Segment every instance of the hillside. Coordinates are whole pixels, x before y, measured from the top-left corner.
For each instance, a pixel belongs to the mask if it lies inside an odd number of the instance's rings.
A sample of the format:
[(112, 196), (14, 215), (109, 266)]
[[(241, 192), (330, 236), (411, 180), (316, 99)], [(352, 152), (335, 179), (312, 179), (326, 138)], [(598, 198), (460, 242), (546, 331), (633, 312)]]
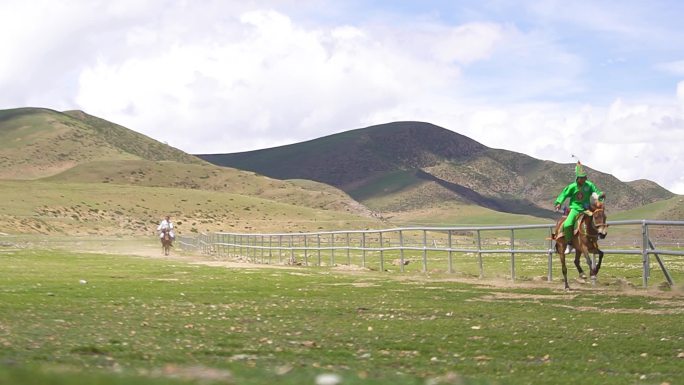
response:
[(53, 175), (78, 165), (93, 161), (110, 160), (135, 160), (142, 159), (160, 161), (173, 161), (192, 164), (204, 163), (198, 158), (120, 126), (78, 111), (63, 113), (47, 109), (33, 108), (19, 108), (21, 109), (0, 110), (0, 179), (35, 179)]
[(211, 191), (257, 197), (291, 205), (298, 205), (309, 208), (330, 210), (354, 214), (368, 217), (373, 215), (370, 210), (357, 202), (340, 190), (327, 185), (314, 184), (315, 182), (305, 183), (294, 181), (283, 181), (232, 168), (214, 166), (208, 163), (200, 164), (192, 164), (164, 161), (130, 160), (120, 160), (116, 161), (95, 161), (82, 164), (42, 180), (51, 182), (72, 183), (99, 183), (113, 185), (128, 185)]
[(361, 216), (351, 213), (284, 203), (252, 196), (214, 191), (129, 185), (113, 185), (102, 183), (78, 183), (15, 180), (0, 182), (0, 233), (13, 234), (60, 234), (69, 235), (154, 236), (157, 225), (164, 215), (171, 215), (181, 236), (211, 231), (243, 232), (292, 232), (368, 228), (382, 228), (382, 223), (376, 218)]
[(0, 218), (0, 232), (85, 233), (148, 234), (150, 226), (166, 213), (185, 219), (196, 230), (247, 230), (295, 231), (352, 227), (358, 225), (379, 227), (380, 220), (367, 208), (336, 188), (311, 181), (283, 181), (232, 168), (219, 167), (126, 128), (79, 111), (60, 112), (36, 107), (0, 111), (0, 180), (4, 180)]
[(381, 177), (393, 171), (419, 169), (436, 164), (445, 159), (466, 159), (485, 151), (486, 147), (466, 137), (427, 123), (399, 122), (348, 131), (300, 143), (273, 148), (232, 154), (204, 154), (196, 156), (214, 164), (252, 171), (279, 179), (309, 179), (332, 185), (350, 192), (372, 179)]
[[(501, 212), (534, 215), (540, 217), (553, 217), (552, 206), (555, 198), (565, 185), (574, 179), (574, 164), (562, 164), (536, 159), (520, 153), (490, 148), (464, 136), (428, 123), (418, 122), (396, 122), (344, 132), (301, 143), (261, 150), (229, 154), (203, 154), (197, 156), (214, 164), (249, 170), (278, 179), (309, 179), (336, 186), (370, 208), (388, 215), (409, 211), (423, 211), (455, 204), (475, 205)], [(672, 193), (652, 182), (644, 181), (625, 183), (610, 175), (587, 167), (591, 179), (608, 194), (608, 203), (613, 210), (626, 210), (673, 197)]]
[[(182, 231), (309, 231), (321, 229), (380, 228), (390, 225), (427, 224), (433, 225), (515, 223), (537, 223), (539, 219), (555, 217), (551, 210), (551, 203), (561, 188), (573, 178), (573, 165), (538, 160), (519, 153), (488, 148), (466, 137), (427, 123), (401, 122), (353, 130), (298, 144), (238, 154), (201, 155), (205, 160), (223, 164), (217, 166), (118, 125), (79, 111), (58, 112), (46, 109), (25, 108), (0, 111), (0, 188), (3, 200), (0, 206), (0, 232), (29, 232), (79, 234), (147, 234), (162, 215), (169, 213), (186, 226)], [(609, 194), (609, 207), (613, 212), (648, 207), (660, 217), (681, 209), (681, 205), (658, 205), (675, 196), (655, 183), (645, 180), (624, 183), (607, 174), (588, 169), (592, 179)]]
[(257, 175), (253, 173), (213, 165), (193, 156), (124, 127), (87, 114), (81, 111), (68, 111), (63, 113), (34, 107), (0, 111), (0, 179), (42, 179), (61, 182), (125, 184), (152, 187), (172, 187), (225, 192), (255, 196), (284, 203), (349, 212), (367, 216), (371, 215), (370, 211), (339, 190), (332, 188), (308, 187)]

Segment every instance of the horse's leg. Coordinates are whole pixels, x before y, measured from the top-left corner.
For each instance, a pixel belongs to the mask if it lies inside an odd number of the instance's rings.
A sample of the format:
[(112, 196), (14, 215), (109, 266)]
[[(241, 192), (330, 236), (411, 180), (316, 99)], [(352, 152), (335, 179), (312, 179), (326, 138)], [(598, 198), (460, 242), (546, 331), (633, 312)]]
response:
[(582, 254), (584, 254), (585, 258), (586, 261), (589, 267), (590, 272), (590, 276), (592, 284), (592, 287), (596, 282), (595, 271), (589, 251), (589, 249), (585, 247), (583, 247)]
[(595, 270), (594, 275), (596, 276), (601, 266), (602, 261), (604, 254), (600, 249), (597, 249), (598, 255), (599, 255), (597, 263), (595, 267)]
[(581, 268), (580, 261), (580, 254), (579, 250), (576, 249), (575, 254), (574, 263), (578, 271), (579, 275), (580, 278), (585, 279), (586, 279), (586, 275), (584, 273), (583, 269)]
[(559, 253), (562, 269), (564, 280), (565, 289), (569, 291), (569, 286), (567, 276), (567, 269), (565, 257), (565, 252), (566, 242), (564, 241), (562, 242), (557, 242), (556, 244), (557, 252)]
[(593, 262), (591, 258), (588, 250), (584, 251), (583, 252), (590, 271), (590, 276), (594, 277), (593, 276), (595, 275), (595, 269), (593, 265)]

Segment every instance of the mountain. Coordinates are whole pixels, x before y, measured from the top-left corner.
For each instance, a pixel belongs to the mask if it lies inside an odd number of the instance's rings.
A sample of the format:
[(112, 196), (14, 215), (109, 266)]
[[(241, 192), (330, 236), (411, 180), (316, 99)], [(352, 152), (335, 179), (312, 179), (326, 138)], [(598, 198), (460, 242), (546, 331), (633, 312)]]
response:
[(21, 108), (0, 111), (0, 179), (41, 179), (47, 181), (75, 183), (108, 183), (114, 185), (124, 184), (151, 187), (168, 187), (225, 192), (254, 196), (290, 204), (370, 215), (370, 211), (337, 189), (316, 187), (259, 176), (251, 172), (216, 166), (191, 155), (124, 127), (80, 111), (61, 112), (39, 108)]
[[(385, 213), (397, 213), (423, 210), (461, 204), (476, 205), (500, 212), (534, 215), (540, 217), (554, 217), (553, 202), (560, 191), (574, 179), (574, 164), (562, 164), (536, 159), (521, 153), (489, 148), (467, 137), (441, 127), (422, 122), (395, 122), (352, 130), (300, 143), (260, 150), (228, 154), (201, 154), (196, 156), (214, 164), (248, 170), (277, 179), (309, 179), (338, 187), (360, 202), (374, 210)], [(622, 182), (612, 175), (586, 167), (591, 180), (607, 193), (609, 208), (619, 211), (630, 209), (673, 197), (671, 192), (650, 181)]]
[[(0, 109), (0, 224), (0, 232), (31, 232), (75, 234), (148, 234), (162, 213), (169, 213), (182, 225), (179, 231), (307, 231), (330, 229), (387, 227), (387, 219), (394, 224), (448, 225), (455, 224), (539, 223), (539, 217), (551, 217), (551, 203), (561, 188), (573, 179), (573, 165), (543, 161), (518, 153), (490, 148), (459, 134), (427, 123), (399, 122), (353, 130), (293, 145), (236, 154), (193, 156), (124, 127), (79, 111), (60, 112), (42, 108)], [(628, 209), (650, 219), (670, 218), (672, 213), (681, 213), (682, 201), (656, 183), (642, 180), (624, 183), (607, 174), (589, 169), (591, 179), (608, 193), (609, 208), (616, 211)]]
[(311, 231), (322, 228), (332, 229), (378, 226), (380, 218), (339, 189), (311, 181), (284, 181), (233, 168), (217, 166), (124, 127), (79, 111), (60, 112), (41, 108), (0, 110), (0, 205), (0, 232), (84, 233), (133, 234), (148, 233), (162, 214), (171, 213), (179, 222), (190, 223), (196, 231), (236, 230)]
[(442, 159), (466, 159), (477, 155), (486, 150), (485, 146), (464, 136), (427, 123), (405, 122), (398, 122), (349, 131), (295, 144), (268, 149), (229, 154), (205, 154), (196, 156), (214, 164), (248, 170), (280, 179), (311, 179), (350, 191), (370, 180), (398, 170), (416, 170), (439, 163)]

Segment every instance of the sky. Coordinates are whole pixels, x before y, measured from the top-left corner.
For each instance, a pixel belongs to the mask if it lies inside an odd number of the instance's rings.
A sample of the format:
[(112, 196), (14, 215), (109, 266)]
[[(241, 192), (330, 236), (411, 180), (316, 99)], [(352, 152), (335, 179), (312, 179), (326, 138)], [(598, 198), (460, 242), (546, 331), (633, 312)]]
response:
[(353, 129), (396, 121), (424, 121), (449, 129), (493, 148), (509, 150), (560, 163), (573, 163), (578, 159), (591, 168), (612, 174), (623, 181), (649, 179), (676, 193), (684, 195), (684, 29), (681, 25), (684, 3), (678, 0), (443, 0), (101, 0), (0, 0), (0, 108), (41, 107), (62, 111), (78, 109), (126, 127), (192, 154), (241, 152), (300, 142)]

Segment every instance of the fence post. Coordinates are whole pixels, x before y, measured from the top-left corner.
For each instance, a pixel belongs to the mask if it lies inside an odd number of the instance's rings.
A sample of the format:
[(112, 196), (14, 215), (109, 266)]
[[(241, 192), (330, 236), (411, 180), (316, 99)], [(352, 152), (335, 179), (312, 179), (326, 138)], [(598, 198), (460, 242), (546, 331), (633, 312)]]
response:
[(272, 235), (269, 235), (269, 249), (268, 247), (269, 253), (269, 258), (268, 263), (271, 264), (272, 264)]
[(222, 235), (219, 235), (221, 246), (219, 246), (219, 259), (223, 258), (225, 256), (226, 252), (226, 235), (224, 234), (220, 234)]
[(380, 230), (379, 234), (380, 250), (380, 271), (384, 272), (384, 247), (383, 238), (383, 234)]
[(294, 235), (290, 235), (289, 243), (290, 251), (290, 264), (295, 264), (295, 260), (293, 244), (293, 239)]
[(366, 234), (364, 230), (362, 233), (362, 240), (361, 244), (362, 252), (362, 267), (364, 267), (365, 269), (366, 263)]
[(477, 229), (477, 244), (478, 248), (477, 249), (479, 269), (479, 278), (483, 278), (484, 277), (483, 266), (482, 254), (481, 241), (481, 231)]
[(552, 267), (554, 248), (553, 231), (555, 230), (552, 228), (550, 228), (549, 246), (548, 253), (548, 269), (547, 282), (551, 282), (553, 278)]
[(256, 246), (256, 236), (250, 234), (249, 236), (248, 234), (248, 253), (250, 256), (248, 259), (253, 263), (257, 263), (256, 256), (256, 252), (257, 250), (255, 246)]
[(427, 231), (425, 230), (423, 230), (423, 272), (427, 272)]
[(308, 266), (308, 236), (305, 234), (303, 235), (304, 239), (304, 252), (305, 266)]
[(250, 246), (251, 242), (250, 237), (249, 235), (244, 235), (242, 236), (241, 237), (240, 245), (241, 251), (241, 256), (245, 258), (246, 261), (250, 261), (251, 256), (250, 254), (251, 250)]
[(227, 237), (227, 241), (229, 244), (227, 248), (227, 257), (230, 257), (234, 255), (235, 254), (234, 245), (235, 243), (233, 234), (228, 234)]
[(643, 275), (643, 284), (644, 288), (648, 288), (648, 281), (650, 277), (650, 255), (648, 249), (648, 242), (649, 238), (648, 233), (648, 228), (645, 219), (642, 223), (642, 253)]
[(321, 267), (321, 243), (320, 234), (317, 234), (317, 248), (318, 264), (317, 266)]
[(335, 265), (335, 261), (334, 263), (335, 257), (335, 234), (333, 233), (331, 233), (331, 239), (330, 243), (331, 249), (331, 256), (330, 265), (333, 266)]
[(347, 253), (348, 265), (351, 266), (351, 262), (350, 247), (350, 234), (348, 231), (346, 234), (346, 247)]
[(511, 248), (511, 280), (515, 282), (515, 255), (514, 248), (515, 250), (514, 243), (515, 238), (514, 235), (514, 229), (511, 229), (511, 238), (510, 242)]
[(282, 264), (282, 235), (278, 235), (278, 250), (279, 264)]
[(453, 254), (452, 247), (452, 232), (450, 229), (448, 232), (448, 249), (449, 247), (448, 254), (448, 273), (453, 273), (452, 254)]
[(403, 272), (405, 271), (404, 266), (404, 248), (403, 231), (401, 230), (399, 230), (400, 250), (400, 258), (401, 272)]

